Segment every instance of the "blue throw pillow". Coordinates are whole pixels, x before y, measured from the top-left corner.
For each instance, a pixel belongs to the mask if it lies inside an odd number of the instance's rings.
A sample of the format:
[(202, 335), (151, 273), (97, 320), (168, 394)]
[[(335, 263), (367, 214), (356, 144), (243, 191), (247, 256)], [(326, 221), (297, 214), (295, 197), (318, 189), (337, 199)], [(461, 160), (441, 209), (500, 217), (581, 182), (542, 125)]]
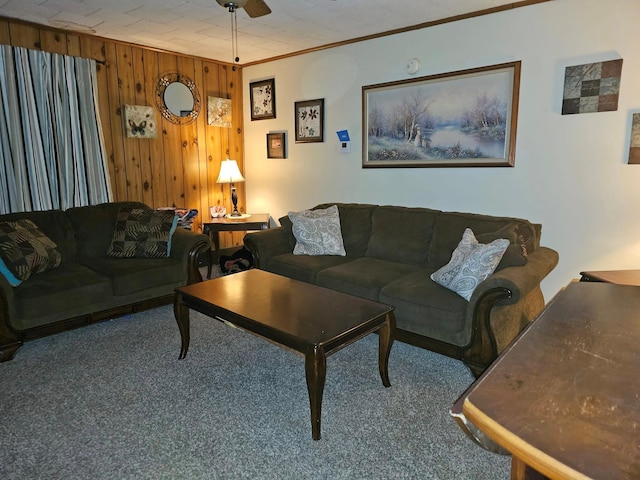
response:
[(174, 233), (177, 227), (179, 219), (178, 215), (175, 215), (169, 233), (169, 238), (167, 246), (167, 256), (170, 256), (171, 251), (172, 239)]
[(9, 269), (4, 262), (0, 256), (0, 274), (1, 274), (6, 278), (8, 282), (11, 286), (15, 287), (21, 284), (23, 282), (17, 278)]

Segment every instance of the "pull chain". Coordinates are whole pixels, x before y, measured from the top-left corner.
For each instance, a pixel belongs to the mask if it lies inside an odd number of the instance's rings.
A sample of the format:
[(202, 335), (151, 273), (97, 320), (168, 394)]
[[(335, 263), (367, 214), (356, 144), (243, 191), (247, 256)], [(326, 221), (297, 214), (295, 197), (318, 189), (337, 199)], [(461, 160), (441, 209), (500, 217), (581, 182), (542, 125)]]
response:
[(232, 70), (236, 71), (235, 64), (239, 62), (238, 49), (238, 42), (237, 37), (238, 33), (237, 28), (237, 17), (236, 12), (238, 11), (234, 9), (232, 13), (231, 23), (232, 39), (232, 47), (233, 65)]

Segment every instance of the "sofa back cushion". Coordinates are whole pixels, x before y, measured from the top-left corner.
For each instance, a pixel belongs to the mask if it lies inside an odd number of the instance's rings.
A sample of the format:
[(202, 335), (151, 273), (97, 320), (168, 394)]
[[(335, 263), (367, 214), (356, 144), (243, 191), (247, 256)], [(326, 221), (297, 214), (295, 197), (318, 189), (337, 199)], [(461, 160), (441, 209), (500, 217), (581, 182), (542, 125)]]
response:
[(50, 239), (56, 244), (57, 249), (61, 256), (61, 263), (74, 262), (77, 256), (76, 249), (76, 243), (72, 226), (62, 210), (49, 210), (45, 211), (24, 212), (1, 215), (0, 221), (5, 222), (13, 222), (22, 219), (26, 219), (30, 220)]
[[(380, 206), (373, 212), (371, 233), (366, 252), (366, 256), (386, 260), (419, 266), (425, 266), (434, 229), (434, 222), (440, 211), (424, 208), (415, 208), (392, 206)], [(459, 236), (454, 246), (461, 240)]]
[(470, 228), (478, 238), (484, 240), (483, 235), (492, 234), (499, 231), (506, 232), (499, 237), (506, 238), (512, 243), (524, 243), (527, 252), (533, 252), (539, 243), (534, 225), (525, 220), (507, 217), (499, 217), (469, 213), (447, 212), (441, 212), (435, 221), (433, 237), (429, 251), (428, 264), (434, 268), (439, 268), (450, 261), (452, 253), (456, 248), (461, 239), (466, 228)]
[(118, 213), (121, 207), (126, 207), (148, 209), (150, 208), (143, 203), (137, 202), (116, 202), (112, 203), (105, 203), (93, 206), (77, 207), (70, 208), (65, 212), (72, 224), (75, 235), (78, 253), (81, 258), (88, 258), (105, 257), (111, 243), (114, 234)]
[(372, 215), (377, 206), (368, 204), (327, 203), (318, 205), (312, 209), (325, 209), (332, 205), (337, 205), (339, 213), (344, 246), (348, 256), (362, 257), (366, 251), (371, 233), (372, 223)]

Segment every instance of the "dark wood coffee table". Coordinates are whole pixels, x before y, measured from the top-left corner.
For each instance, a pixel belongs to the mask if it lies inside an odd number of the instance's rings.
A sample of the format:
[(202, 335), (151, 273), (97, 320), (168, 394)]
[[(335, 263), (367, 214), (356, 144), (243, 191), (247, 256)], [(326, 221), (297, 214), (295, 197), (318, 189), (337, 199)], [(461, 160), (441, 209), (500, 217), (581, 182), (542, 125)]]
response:
[(243, 272), (183, 287), (176, 288), (174, 311), (181, 335), (182, 346), (179, 358), (184, 359), (190, 346), (189, 310), (193, 309), (215, 319), (234, 325), (300, 354), (305, 357), (306, 379), (310, 403), (312, 430), (312, 439), (320, 440), (321, 408), (326, 372), (326, 357), (346, 346), (375, 331), (379, 331), (379, 370), (383, 385), (389, 388), (388, 361), (395, 334), (395, 319), (393, 307), (256, 269)]

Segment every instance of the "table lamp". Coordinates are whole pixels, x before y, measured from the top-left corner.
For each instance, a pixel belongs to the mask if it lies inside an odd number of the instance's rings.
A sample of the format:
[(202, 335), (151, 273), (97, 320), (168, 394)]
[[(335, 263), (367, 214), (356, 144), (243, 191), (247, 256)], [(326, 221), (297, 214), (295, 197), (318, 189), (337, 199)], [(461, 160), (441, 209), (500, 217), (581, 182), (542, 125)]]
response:
[(233, 217), (241, 216), (241, 215), (237, 208), (237, 202), (238, 200), (235, 185), (236, 182), (244, 182), (245, 180), (240, 171), (237, 162), (228, 158), (222, 162), (220, 172), (216, 183), (230, 183), (233, 208), (232, 213), (228, 216)]

